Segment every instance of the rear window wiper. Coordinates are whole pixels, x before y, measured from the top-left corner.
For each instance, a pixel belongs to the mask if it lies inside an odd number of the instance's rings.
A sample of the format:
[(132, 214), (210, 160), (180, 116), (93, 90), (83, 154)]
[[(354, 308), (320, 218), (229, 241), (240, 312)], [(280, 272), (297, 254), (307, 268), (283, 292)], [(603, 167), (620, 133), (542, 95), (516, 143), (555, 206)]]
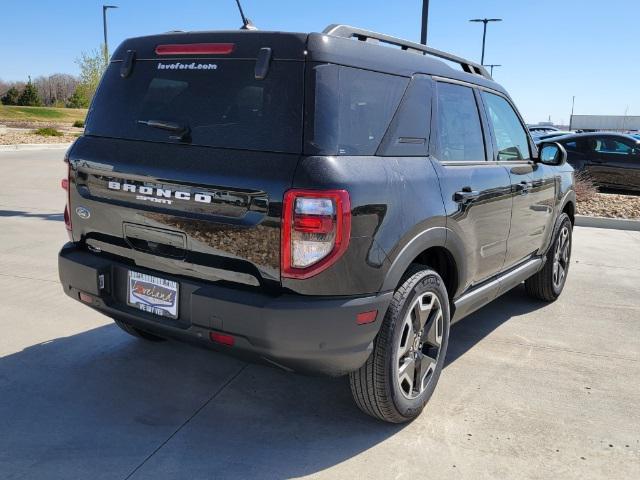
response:
[(137, 124), (142, 124), (150, 127), (164, 130), (176, 133), (176, 135), (168, 137), (171, 139), (183, 141), (190, 141), (190, 128), (187, 126), (181, 125), (177, 123), (158, 120), (138, 120)]

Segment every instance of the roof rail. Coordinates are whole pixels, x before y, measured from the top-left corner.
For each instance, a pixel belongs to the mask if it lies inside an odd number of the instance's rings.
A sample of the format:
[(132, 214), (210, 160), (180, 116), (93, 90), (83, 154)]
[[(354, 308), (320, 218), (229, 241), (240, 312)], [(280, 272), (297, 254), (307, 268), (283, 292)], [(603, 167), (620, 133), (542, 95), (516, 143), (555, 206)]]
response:
[(421, 44), (405, 40), (399, 38), (346, 25), (338, 24), (332, 24), (325, 28), (322, 33), (328, 35), (346, 38), (356, 38), (357, 40), (369, 42), (382, 43), (399, 47), (403, 50), (425, 55), (432, 56), (459, 64), (465, 72), (482, 76), (492, 81), (492, 78), (484, 66), (446, 52), (431, 48)]

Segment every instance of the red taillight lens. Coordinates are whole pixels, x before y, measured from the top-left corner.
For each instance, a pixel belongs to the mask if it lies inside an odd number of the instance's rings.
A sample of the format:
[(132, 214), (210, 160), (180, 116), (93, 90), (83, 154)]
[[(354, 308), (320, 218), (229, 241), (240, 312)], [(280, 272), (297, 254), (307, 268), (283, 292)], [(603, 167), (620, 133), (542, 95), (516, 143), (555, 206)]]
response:
[(358, 325), (362, 325), (372, 323), (376, 320), (377, 315), (378, 311), (376, 310), (371, 310), (373, 311), (362, 312), (358, 314), (357, 313), (356, 322)]
[(327, 234), (331, 232), (334, 226), (334, 220), (332, 216), (324, 216), (302, 215), (298, 214), (294, 216), (294, 229), (299, 232), (312, 233)]
[(233, 336), (216, 332), (210, 332), (210, 340), (216, 343), (227, 346), (233, 346), (235, 342), (235, 340)]
[(83, 292), (79, 292), (79, 300), (83, 302), (89, 304), (93, 303), (93, 296)]
[(345, 190), (316, 191), (312, 190), (294, 190), (286, 191), (284, 198), (281, 243), (281, 273), (282, 277), (303, 279), (308, 278), (324, 270), (334, 263), (347, 249), (350, 237), (351, 221), (351, 211), (349, 195)]
[(202, 55), (207, 54), (217, 54), (222, 55), (232, 53), (235, 48), (235, 44), (231, 43), (194, 43), (192, 44), (169, 44), (156, 46), (155, 53), (158, 55), (194, 55), (198, 54)]

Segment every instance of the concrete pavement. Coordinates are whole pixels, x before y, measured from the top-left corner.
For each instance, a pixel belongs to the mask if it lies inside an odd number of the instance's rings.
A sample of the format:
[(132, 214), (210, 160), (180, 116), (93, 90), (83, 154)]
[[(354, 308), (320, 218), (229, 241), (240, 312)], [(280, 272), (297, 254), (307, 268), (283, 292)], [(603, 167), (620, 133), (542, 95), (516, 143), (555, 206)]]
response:
[(529, 300), (520, 287), (453, 327), (446, 366), (432, 400), (421, 417), (407, 426), (384, 425), (361, 414), (351, 401), (347, 380), (301, 377), (171, 341), (157, 344), (130, 339), (106, 318), (65, 297), (57, 281), (56, 252), (67, 239), (61, 213), (66, 199), (59, 184), (66, 171), (61, 151), (0, 152), (0, 178), (5, 180), (0, 196), (0, 479), (295, 478), (519, 478), (640, 479), (640, 232), (576, 228), (572, 263), (564, 296), (551, 305)]

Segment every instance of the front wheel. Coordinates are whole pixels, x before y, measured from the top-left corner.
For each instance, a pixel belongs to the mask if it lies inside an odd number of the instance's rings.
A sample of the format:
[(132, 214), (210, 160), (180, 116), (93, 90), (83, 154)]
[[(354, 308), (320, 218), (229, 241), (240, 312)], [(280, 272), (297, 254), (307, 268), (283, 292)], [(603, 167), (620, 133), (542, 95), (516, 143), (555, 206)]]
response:
[(572, 225), (567, 213), (562, 213), (559, 222), (559, 226), (553, 242), (547, 254), (546, 262), (543, 268), (537, 273), (525, 281), (525, 288), (528, 294), (534, 298), (549, 302), (554, 301), (559, 297), (565, 285), (570, 264), (572, 241)]
[(433, 393), (443, 366), (449, 337), (450, 315), (448, 296), (442, 279), (436, 272), (423, 266), (413, 266), (396, 291), (374, 343), (373, 351), (365, 364), (358, 370), (350, 374), (350, 385), (355, 402), (363, 412), (386, 422), (399, 423), (410, 421), (419, 415)]

